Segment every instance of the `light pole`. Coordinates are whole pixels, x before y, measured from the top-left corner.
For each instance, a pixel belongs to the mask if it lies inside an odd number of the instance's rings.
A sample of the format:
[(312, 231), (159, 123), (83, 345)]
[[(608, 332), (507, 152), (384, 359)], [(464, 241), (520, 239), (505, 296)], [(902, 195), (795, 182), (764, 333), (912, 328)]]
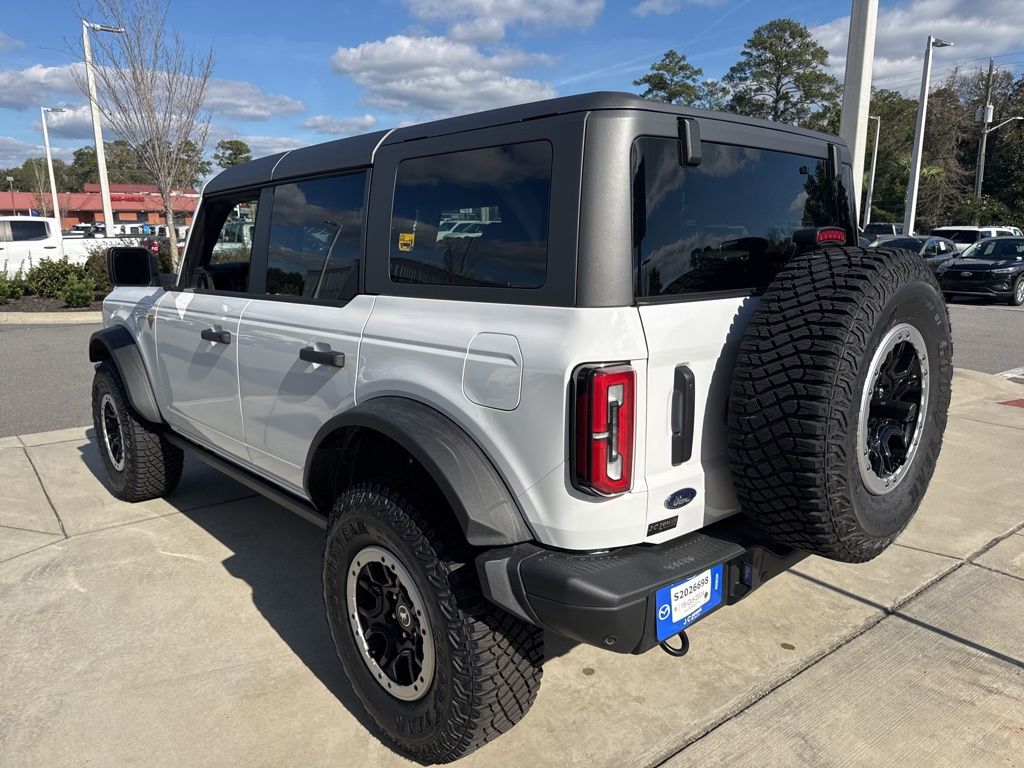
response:
[(106, 165), (99, 110), (96, 93), (95, 80), (89, 36), (89, 30), (122, 34), (126, 31), (122, 28), (88, 22), (83, 19), (83, 47), (90, 104), (94, 133), (101, 196), (104, 220), (105, 234), (111, 234), (113, 230), (113, 216)]
[(880, 116), (869, 116), (867, 120), (875, 122), (875, 129), (874, 142), (871, 162), (870, 167), (868, 188), (867, 189), (862, 220), (864, 228), (871, 222), (871, 210), (876, 171), (879, 142), (880, 128)]
[(976, 200), (980, 202), (984, 177), (985, 164), (986, 158), (985, 139), (987, 139), (988, 134), (1012, 122), (1019, 121), (1024, 121), (1024, 116), (1014, 116), (994, 126), (984, 128), (981, 147), (979, 157), (976, 184)]
[(17, 215), (14, 193), (14, 185), (13, 187), (14, 177), (12, 176), (6, 176), (6, 180), (9, 184), (10, 191), (12, 204), (12, 215)]
[(62, 108), (56, 108), (40, 107), (41, 119), (48, 170), (49, 180), (52, 198), (52, 205), (53, 215), (57, 221), (57, 228), (61, 229), (61, 223), (52, 157), (50, 145), (48, 138), (47, 122), (46, 117), (47, 113), (62, 113), (66, 111)]
[(912, 236), (915, 222), (918, 191), (919, 185), (927, 107), (932, 61), (932, 49), (953, 46), (952, 42), (929, 36), (927, 42), (925, 53), (921, 88), (909, 179), (905, 201), (904, 236)]

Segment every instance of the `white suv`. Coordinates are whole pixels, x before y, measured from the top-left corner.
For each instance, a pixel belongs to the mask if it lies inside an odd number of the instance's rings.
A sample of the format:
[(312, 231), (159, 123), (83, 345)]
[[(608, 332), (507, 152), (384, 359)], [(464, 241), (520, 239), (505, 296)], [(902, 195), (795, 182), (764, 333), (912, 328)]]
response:
[[(694, 621), (739, 600), (810, 552), (848, 562), (867, 561), (888, 546), (913, 515), (929, 482), (941, 444), (950, 392), (951, 346), (947, 311), (932, 273), (915, 253), (856, 248), (848, 154), (837, 138), (781, 125), (655, 104), (624, 94), (590, 94), (384, 131), (275, 155), (226, 170), (207, 185), (176, 284), (162, 288), (150, 253), (112, 248), (107, 259), (114, 290), (104, 304), (105, 327), (89, 343), (97, 367), (92, 403), (99, 450), (115, 496), (134, 501), (171, 493), (178, 482), (185, 450), (327, 529), (322, 582), (328, 621), (347, 678), (388, 744), (423, 763), (454, 760), (514, 725), (532, 705), (541, 677), (543, 628), (618, 653), (640, 653), (657, 646), (682, 656)], [(487, 220), (474, 237), (440, 236), (451, 220)]]

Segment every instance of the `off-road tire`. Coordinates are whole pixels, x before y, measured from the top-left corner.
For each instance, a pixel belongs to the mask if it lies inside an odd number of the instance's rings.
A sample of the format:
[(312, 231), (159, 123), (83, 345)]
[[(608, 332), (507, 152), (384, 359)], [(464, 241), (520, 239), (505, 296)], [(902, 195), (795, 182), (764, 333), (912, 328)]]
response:
[[(181, 477), (183, 462), (183, 451), (168, 442), (161, 431), (141, 418), (131, 406), (121, 377), (116, 367), (109, 361), (103, 361), (97, 366), (92, 387), (92, 409), (97, 448), (108, 479), (111, 492), (119, 499), (130, 502), (139, 502), (165, 496), (175, 489)], [(119, 426), (123, 453), (123, 467), (116, 466), (105, 443), (103, 404), (107, 395), (114, 408)]]
[[(526, 714), (535, 699), (542, 675), (543, 645), (541, 630), (521, 621), (487, 602), (482, 596), (470, 551), (457, 533), (450, 533), (451, 515), (438, 494), (421, 494), (409, 485), (393, 487), (375, 482), (350, 487), (336, 500), (328, 525), (323, 565), (324, 594), (328, 623), (344, 671), (360, 701), (380, 730), (384, 741), (401, 753), (423, 763), (444, 763), (463, 757), (512, 727)], [(357, 647), (357, 641), (346, 611), (346, 591), (354, 556), (369, 545), (386, 549), (407, 569), (424, 600), (435, 649), (434, 674), (426, 695), (416, 701), (404, 701), (389, 694), (374, 676)]]
[[(820, 250), (795, 256), (768, 287), (742, 340), (732, 380), (728, 418), (729, 458), (741, 510), (760, 528), (782, 544), (837, 560), (857, 562), (873, 559), (893, 541), (915, 513), (933, 473), (941, 445), (951, 393), (952, 349), (948, 311), (935, 278), (919, 256), (901, 249), (869, 250), (851, 247)], [(898, 485), (881, 495), (871, 493), (861, 474), (857, 429), (862, 397), (872, 358), (885, 334), (905, 322), (921, 333), (927, 351), (930, 379), (920, 442)]]

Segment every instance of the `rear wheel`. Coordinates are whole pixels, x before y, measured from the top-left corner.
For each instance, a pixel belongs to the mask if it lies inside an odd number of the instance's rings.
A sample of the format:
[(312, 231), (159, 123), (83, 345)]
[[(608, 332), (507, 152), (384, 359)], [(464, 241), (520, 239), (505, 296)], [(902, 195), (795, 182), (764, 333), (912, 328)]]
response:
[(901, 250), (845, 248), (814, 252), (795, 257), (768, 288), (742, 342), (732, 385), (729, 416), (729, 448), (735, 486), (743, 511), (772, 537), (790, 546), (844, 561), (865, 561), (879, 554), (908, 523), (918, 506), (934, 470), (945, 426), (950, 396), (952, 342), (947, 311), (934, 277), (921, 260)]
[(160, 430), (142, 419), (131, 406), (122, 380), (115, 366), (109, 361), (103, 361), (97, 366), (92, 389), (92, 406), (94, 427), (98, 449), (113, 495), (125, 501), (138, 502), (160, 497), (171, 493), (179, 482), (183, 465), (183, 452), (168, 442)]
[(436, 497), (367, 483), (347, 490), (337, 499), (328, 528), (323, 571), (326, 613), (337, 652), (353, 689), (390, 744), (409, 757), (422, 762), (448, 762), (468, 754), (513, 726), (526, 714), (535, 699), (541, 679), (542, 637), (540, 629), (522, 622), (487, 602), (482, 596), (468, 547), (433, 521), (448, 520), (446, 507)]

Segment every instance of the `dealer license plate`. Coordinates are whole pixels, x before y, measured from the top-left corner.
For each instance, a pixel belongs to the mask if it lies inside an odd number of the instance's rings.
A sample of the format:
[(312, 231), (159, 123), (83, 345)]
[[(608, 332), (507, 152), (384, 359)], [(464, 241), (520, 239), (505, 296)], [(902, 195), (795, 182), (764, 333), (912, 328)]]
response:
[(723, 565), (718, 564), (681, 582), (659, 589), (656, 594), (657, 640), (662, 641), (677, 634), (721, 604), (723, 585)]

